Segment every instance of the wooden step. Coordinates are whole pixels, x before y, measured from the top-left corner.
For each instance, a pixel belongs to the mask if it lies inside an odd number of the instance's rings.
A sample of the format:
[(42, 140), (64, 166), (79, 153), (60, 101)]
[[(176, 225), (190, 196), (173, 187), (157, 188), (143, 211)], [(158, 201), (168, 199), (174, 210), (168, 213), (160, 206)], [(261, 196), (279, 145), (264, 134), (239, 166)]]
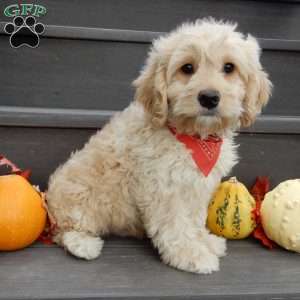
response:
[(0, 253), (0, 299), (116, 299), (249, 299), (299, 299), (300, 293), (300, 258), (298, 254), (279, 249), (267, 250), (254, 240), (232, 241), (228, 243), (228, 255), (221, 260), (221, 270), (210, 275), (197, 275), (176, 270), (163, 264), (148, 240), (140, 241), (128, 239), (111, 238), (106, 241), (101, 257), (93, 261), (87, 261), (75, 258), (56, 246), (47, 246), (39, 244), (18, 252)]

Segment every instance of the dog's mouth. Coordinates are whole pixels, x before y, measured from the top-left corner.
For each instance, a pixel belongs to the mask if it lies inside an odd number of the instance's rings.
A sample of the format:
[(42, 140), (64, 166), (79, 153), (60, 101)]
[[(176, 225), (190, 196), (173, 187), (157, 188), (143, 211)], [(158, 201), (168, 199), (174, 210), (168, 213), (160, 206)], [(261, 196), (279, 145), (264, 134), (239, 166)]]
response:
[(215, 135), (222, 136), (224, 129), (226, 126), (223, 119), (219, 116), (217, 116), (217, 113), (213, 114), (199, 114), (195, 117), (188, 117), (183, 115), (174, 117), (169, 119), (169, 123), (176, 128), (179, 132), (190, 135), (198, 135), (202, 137), (200, 138), (205, 138), (209, 135)]
[(218, 111), (216, 110), (218, 109), (206, 109), (201, 112), (201, 116), (206, 116), (211, 117), (209, 116), (214, 117), (218, 117), (219, 115)]

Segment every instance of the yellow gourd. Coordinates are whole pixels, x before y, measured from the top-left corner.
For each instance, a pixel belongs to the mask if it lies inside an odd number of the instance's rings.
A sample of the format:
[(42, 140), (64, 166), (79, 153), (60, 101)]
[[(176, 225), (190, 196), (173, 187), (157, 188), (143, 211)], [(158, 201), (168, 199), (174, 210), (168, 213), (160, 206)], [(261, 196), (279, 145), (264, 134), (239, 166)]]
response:
[(250, 235), (256, 226), (256, 224), (252, 212), (255, 207), (255, 201), (248, 191), (247, 188), (234, 177), (232, 177), (228, 181), (222, 182), (214, 195), (209, 205), (208, 211), (207, 226), (210, 231), (215, 234), (230, 239), (242, 239)]

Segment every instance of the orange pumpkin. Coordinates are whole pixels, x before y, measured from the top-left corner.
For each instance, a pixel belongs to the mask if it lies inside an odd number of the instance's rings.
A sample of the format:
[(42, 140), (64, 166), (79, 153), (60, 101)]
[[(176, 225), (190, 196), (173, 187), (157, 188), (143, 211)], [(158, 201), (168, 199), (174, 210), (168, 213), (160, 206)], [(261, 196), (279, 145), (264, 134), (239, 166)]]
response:
[(39, 194), (26, 179), (18, 175), (7, 175), (3, 176), (0, 176), (0, 250), (15, 250), (23, 248), (34, 242), (39, 236), (45, 227), (46, 221), (46, 211), (43, 206), (43, 202), (41, 197)]

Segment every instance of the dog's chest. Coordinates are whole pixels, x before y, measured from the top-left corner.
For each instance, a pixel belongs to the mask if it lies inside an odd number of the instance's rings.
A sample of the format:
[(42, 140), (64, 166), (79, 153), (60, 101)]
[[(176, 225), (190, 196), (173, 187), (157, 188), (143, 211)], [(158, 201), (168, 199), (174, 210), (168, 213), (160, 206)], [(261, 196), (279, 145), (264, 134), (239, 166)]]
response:
[(231, 139), (224, 139), (223, 143), (221, 147), (220, 154), (213, 168), (208, 176), (204, 176), (192, 157), (190, 150), (187, 149), (185, 145), (178, 141), (166, 130), (148, 137), (134, 152), (134, 156), (137, 161), (136, 177), (138, 181), (143, 183), (143, 186), (147, 185), (147, 191), (154, 194), (170, 194), (192, 202), (196, 199), (202, 199), (202, 204), (207, 204), (213, 192), (223, 176), (228, 174), (236, 161), (235, 147)]

